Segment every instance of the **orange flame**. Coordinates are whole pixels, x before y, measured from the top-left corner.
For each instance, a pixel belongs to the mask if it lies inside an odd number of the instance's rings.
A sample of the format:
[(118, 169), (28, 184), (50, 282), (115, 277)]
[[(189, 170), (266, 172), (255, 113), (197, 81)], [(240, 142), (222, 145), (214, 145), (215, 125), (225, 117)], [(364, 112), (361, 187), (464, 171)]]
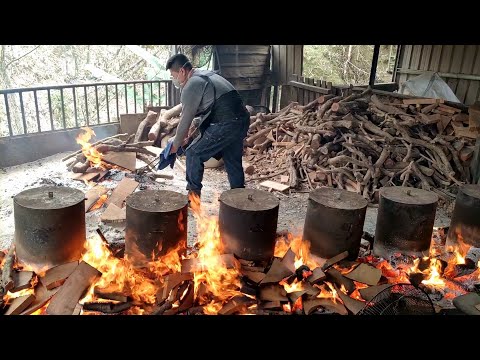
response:
[(312, 270), (322, 265), (323, 264), (322, 259), (315, 257), (310, 251), (310, 242), (306, 240), (302, 240), (302, 236), (295, 236), (289, 233), (285, 236), (278, 238), (275, 246), (274, 255), (276, 257), (282, 257), (285, 255), (289, 248), (295, 253), (295, 269), (303, 265), (307, 266)]
[(194, 273), (195, 296), (197, 296), (199, 288), (202, 283), (206, 289), (206, 293), (210, 294), (212, 299), (204, 308), (204, 314), (216, 314), (221, 308), (224, 302), (236, 295), (242, 295), (239, 291), (240, 287), (240, 271), (235, 268), (229, 270), (220, 256), (224, 251), (224, 246), (221, 240), (218, 225), (218, 218), (207, 215), (203, 205), (200, 204), (200, 199), (195, 193), (190, 193), (189, 197), (191, 209), (196, 220), (199, 248), (197, 256), (201, 266), (205, 271)]
[(420, 258), (414, 259), (414, 264), (409, 270), (408, 274), (413, 273), (421, 273), (427, 275), (429, 278), (422, 280), (422, 284), (438, 289), (443, 289), (446, 285), (444, 280), (441, 277), (442, 264), (439, 260), (434, 258), (424, 257), (423, 260), (425, 261), (429, 261), (429, 267), (420, 272), (418, 267), (420, 263)]
[(91, 207), (89, 211), (93, 211), (98, 209), (102, 207), (105, 202), (107, 201), (108, 197), (108, 195), (106, 194), (102, 194), (104, 195), (101, 195), (94, 205)]
[[(340, 299), (337, 292), (335, 288), (331, 283), (326, 281), (324, 285), (313, 285), (320, 289), (320, 293), (316, 297), (319, 298), (332, 299), (335, 304)], [(328, 289), (327, 291), (327, 287), (331, 290), (329, 291)], [(342, 289), (346, 292), (345, 288)]]
[(91, 166), (96, 167), (101, 167), (101, 163), (102, 163), (101, 159), (103, 154), (97, 151), (95, 147), (92, 146), (89, 142), (92, 136), (95, 136), (95, 132), (89, 127), (85, 127), (81, 129), (85, 132), (79, 134), (76, 139), (76, 142), (82, 146), (82, 152), (86, 158), (90, 161)]

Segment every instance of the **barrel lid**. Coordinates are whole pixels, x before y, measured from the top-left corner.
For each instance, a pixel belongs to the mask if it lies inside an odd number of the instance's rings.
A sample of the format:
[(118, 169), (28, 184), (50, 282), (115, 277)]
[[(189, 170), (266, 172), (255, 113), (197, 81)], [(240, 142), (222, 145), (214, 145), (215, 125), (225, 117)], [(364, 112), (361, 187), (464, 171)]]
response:
[(368, 204), (367, 200), (360, 195), (356, 193), (351, 192), (347, 190), (338, 189), (326, 187), (322, 187), (314, 190), (310, 192), (309, 199), (310, 199), (327, 207), (332, 208), (347, 210), (361, 209), (365, 208)]
[(438, 201), (438, 195), (432, 192), (426, 190), (409, 187), (397, 186), (391, 187), (385, 187), (380, 190), (380, 196), (399, 203), (415, 205), (421, 205), (430, 204), (434, 203)]
[(85, 194), (80, 190), (68, 187), (60, 186), (44, 186), (25, 190), (14, 196), (14, 203), (25, 208), (46, 210), (53, 209), (60, 209), (69, 207), (81, 203), (85, 198)]
[(467, 195), (468, 196), (473, 197), (477, 199), (480, 199), (480, 185), (474, 184), (467, 184), (465, 185), (464, 185), (460, 188), (461, 192)]
[(179, 210), (185, 207), (189, 201), (187, 196), (177, 192), (166, 190), (142, 190), (129, 195), (126, 200), (127, 206), (134, 209), (147, 212), (170, 212)]
[(262, 211), (271, 210), (279, 206), (279, 200), (272, 194), (263, 190), (255, 189), (238, 188), (229, 190), (222, 193), (219, 200), (225, 204), (236, 209), (248, 211)]

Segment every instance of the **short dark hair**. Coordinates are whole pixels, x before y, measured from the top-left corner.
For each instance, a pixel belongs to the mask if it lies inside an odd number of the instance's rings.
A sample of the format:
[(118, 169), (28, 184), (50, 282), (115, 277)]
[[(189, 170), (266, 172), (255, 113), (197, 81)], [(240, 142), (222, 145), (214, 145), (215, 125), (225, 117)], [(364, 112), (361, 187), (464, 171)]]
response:
[(192, 65), (187, 57), (183, 54), (179, 53), (174, 55), (169, 58), (166, 64), (166, 70), (172, 69), (173, 70), (177, 72), (183, 67), (187, 70), (188, 70), (192, 69)]

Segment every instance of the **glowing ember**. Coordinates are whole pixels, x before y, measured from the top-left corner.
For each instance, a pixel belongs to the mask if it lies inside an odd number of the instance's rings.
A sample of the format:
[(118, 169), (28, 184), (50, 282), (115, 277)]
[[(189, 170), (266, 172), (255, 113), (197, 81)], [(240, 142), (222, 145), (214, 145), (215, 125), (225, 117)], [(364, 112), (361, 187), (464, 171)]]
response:
[(95, 132), (89, 127), (85, 127), (81, 129), (85, 132), (79, 134), (76, 139), (76, 142), (82, 146), (82, 152), (86, 158), (90, 161), (90, 165), (94, 167), (101, 167), (102, 159), (102, 154), (95, 149), (89, 142), (92, 136), (95, 136)]

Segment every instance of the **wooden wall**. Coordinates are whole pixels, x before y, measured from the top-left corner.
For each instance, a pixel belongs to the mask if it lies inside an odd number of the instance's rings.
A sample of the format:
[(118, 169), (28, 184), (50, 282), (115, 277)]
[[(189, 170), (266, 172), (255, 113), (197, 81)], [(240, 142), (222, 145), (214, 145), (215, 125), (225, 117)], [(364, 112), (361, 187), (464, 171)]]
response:
[(301, 76), (303, 72), (303, 45), (272, 45), (272, 85), (283, 85), (288, 83), (291, 79), (291, 75), (296, 74)]
[(400, 51), (398, 64), (395, 80), (400, 85), (407, 80), (418, 75), (423, 71), (431, 71), (438, 72), (441, 77), (446, 81), (459, 100), (467, 105), (471, 105), (476, 101), (480, 100), (480, 45), (402, 45)]

